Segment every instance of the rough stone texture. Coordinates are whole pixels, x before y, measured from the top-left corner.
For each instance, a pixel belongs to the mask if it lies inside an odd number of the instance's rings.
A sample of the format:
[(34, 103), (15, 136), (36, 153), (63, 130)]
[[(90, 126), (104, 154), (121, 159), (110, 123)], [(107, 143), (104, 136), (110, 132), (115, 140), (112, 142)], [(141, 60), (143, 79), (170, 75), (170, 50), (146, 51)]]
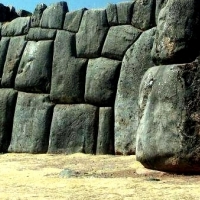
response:
[(85, 101), (88, 103), (97, 105), (102, 106), (110, 106), (114, 105), (115, 98), (117, 86), (119, 75), (120, 70), (121, 62), (118, 61), (105, 58), (98, 58), (96, 59), (90, 59), (88, 63), (87, 71), (86, 75), (85, 94)]
[(18, 12), (17, 10), (17, 15), (20, 17), (25, 17), (32, 16), (32, 13), (28, 11), (24, 10), (19, 10)]
[(40, 21), (42, 17), (42, 15), (44, 11), (47, 7), (45, 4), (38, 4), (35, 9), (32, 16), (31, 17), (31, 27), (38, 27), (40, 25)]
[(162, 9), (165, 7), (168, 0), (156, 0), (156, 9), (155, 14), (156, 26), (158, 23), (158, 17), (161, 10)]
[(16, 76), (21, 57), (24, 49), (26, 45), (25, 36), (19, 36), (17, 37), (12, 37), (10, 40), (10, 41), (7, 54), (6, 59), (4, 66), (3, 74), (1, 83), (2, 87), (7, 87), (5, 88), (11, 87), (11, 89), (14, 85), (15, 76)]
[(110, 26), (117, 25), (118, 25), (118, 20), (117, 9), (117, 5), (115, 4), (109, 4), (106, 9), (106, 11), (108, 23)]
[(50, 128), (53, 110), (53, 104), (51, 103), (48, 95), (23, 93), (19, 92), (15, 111), (11, 143), (8, 150), (9, 152), (26, 153), (46, 153), (48, 148)]
[(78, 32), (82, 18), (82, 17), (84, 13), (87, 9), (83, 8), (83, 9), (71, 12), (66, 13), (65, 17), (64, 26), (63, 24), (63, 29), (68, 31), (75, 32), (75, 33)]
[(199, 66), (195, 63), (189, 63), (191, 64), (161, 66), (152, 68), (146, 72), (141, 84), (139, 101), (140, 113), (140, 121), (137, 133), (137, 158), (145, 167), (165, 171), (170, 171), (180, 173), (194, 172), (199, 172), (200, 168), (200, 150), (199, 146), (200, 142), (199, 130), (200, 120), (199, 97), (200, 91), (199, 87), (200, 75)]
[(96, 153), (99, 154), (114, 154), (114, 109), (111, 107), (101, 107), (99, 110), (99, 126), (98, 131), (97, 148)]
[(3, 37), (4, 36), (15, 36), (24, 35), (28, 33), (30, 26), (30, 17), (20, 17), (15, 19), (10, 22), (6, 23), (3, 24), (1, 33)]
[(106, 57), (116, 59), (121, 61), (126, 51), (135, 41), (139, 36), (141, 33), (141, 31), (137, 29), (130, 25), (123, 25), (119, 26), (115, 26), (110, 28), (105, 41), (102, 52), (102, 55)]
[(141, 80), (144, 74), (150, 67), (155, 66), (151, 59), (150, 54), (153, 44), (155, 32), (155, 28), (149, 30), (144, 32), (134, 44), (129, 48), (124, 57), (122, 64), (120, 76), (118, 86), (115, 104), (115, 154), (135, 154), (135, 148), (136, 132), (138, 124), (138, 100), (139, 88)]
[(199, 51), (198, 38), (200, 27), (200, 11), (199, 13), (200, 7), (200, 1), (194, 0), (184, 0), (180, 1), (167, 1), (166, 5), (160, 12), (158, 18), (158, 25), (157, 30), (156, 37), (152, 51), (152, 56), (154, 60), (157, 64), (162, 63), (181, 63), (193, 61), (197, 56)]
[(125, 2), (117, 4), (118, 21), (118, 24), (122, 24), (121, 25), (125, 24), (129, 24), (131, 23), (132, 13), (133, 8), (135, 1), (136, 0), (131, 1), (133, 2)]
[(64, 153), (68, 154), (80, 152), (94, 154), (96, 151), (96, 145), (98, 126), (98, 108), (94, 106), (85, 104), (81, 104), (75, 105), (56, 105), (54, 111), (51, 129), (49, 145), (48, 153)]
[(2, 39), (1, 37), (0, 46), (0, 79), (1, 79), (3, 71), (4, 65), (6, 58), (8, 48), (10, 40), (11, 39), (7, 37), (3, 37)]
[(17, 74), (15, 81), (15, 89), (20, 90), (18, 91), (37, 92), (48, 93), (50, 92), (51, 74), (52, 70), (53, 50), (53, 41), (41, 41), (37, 42), (33, 41), (31, 41), (27, 43), (27, 44), (21, 59)]
[(51, 94), (51, 100), (58, 103), (84, 103), (85, 80), (87, 61), (86, 59), (81, 59), (73, 57), (74, 53), (75, 53), (73, 47), (75, 43), (74, 34), (64, 31), (58, 31), (54, 45), (54, 53), (52, 73), (51, 91), (50, 96)]
[(40, 26), (43, 28), (61, 29), (62, 29), (66, 12), (68, 12), (68, 6), (66, 2), (59, 2), (54, 4), (53, 4), (44, 10), (43, 13), (41, 20)]
[(17, 91), (15, 91), (11, 89), (0, 89), (0, 152), (7, 152), (9, 144), (10, 144), (12, 129), (13, 119), (15, 107), (17, 96)]
[(136, 0), (134, 5), (133, 12), (132, 22), (131, 22), (133, 26), (137, 28), (142, 30), (146, 30), (152, 28), (154, 25), (155, 27), (155, 10), (156, 4), (155, 0)]
[(108, 29), (108, 25), (107, 21), (106, 12), (105, 10), (87, 10), (89, 11), (85, 11), (83, 16), (79, 30), (77, 34), (76, 35), (76, 44), (77, 56), (79, 57), (92, 58), (99, 57), (101, 54), (101, 52), (103, 45)]
[(32, 40), (36, 41), (43, 40), (54, 40), (56, 35), (56, 30), (54, 29), (44, 29), (37, 27), (39, 28), (30, 28), (30, 29), (27, 36), (26, 35), (26, 40)]

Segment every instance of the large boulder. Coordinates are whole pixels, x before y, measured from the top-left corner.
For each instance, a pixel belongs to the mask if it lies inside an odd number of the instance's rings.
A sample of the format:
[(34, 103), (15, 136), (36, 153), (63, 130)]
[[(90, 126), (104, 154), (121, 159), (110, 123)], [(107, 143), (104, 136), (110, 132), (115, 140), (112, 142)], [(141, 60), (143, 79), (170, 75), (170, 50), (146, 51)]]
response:
[(118, 20), (117, 9), (117, 5), (115, 4), (108, 4), (108, 7), (107, 5), (106, 11), (108, 23), (110, 26), (118, 25)]
[(13, 124), (13, 120), (16, 102), (17, 96), (17, 91), (16, 91), (12, 89), (0, 89), (0, 152), (7, 152), (8, 148), (10, 143)]
[(54, 111), (52, 122), (49, 145), (48, 153), (64, 153), (68, 154), (80, 152), (83, 153), (94, 154), (96, 151), (96, 144), (98, 128), (98, 108), (94, 106), (85, 104), (74, 104), (72, 105), (56, 105)]
[(75, 39), (74, 34), (66, 31), (58, 31), (57, 34), (56, 39), (54, 43), (54, 49), (53, 64), (52, 73), (51, 90), (50, 94), (51, 100), (57, 103), (84, 103), (85, 80), (87, 63), (86, 59), (74, 58), (75, 52), (73, 48), (75, 44)]
[(1, 34), (3, 36), (19, 36), (27, 34), (29, 30), (30, 26), (30, 17), (20, 17), (15, 19), (10, 22), (6, 23), (4, 23), (2, 27)]
[(107, 59), (107, 58), (100, 57), (95, 59), (90, 59), (88, 63), (86, 76), (85, 93), (85, 101), (88, 103), (97, 105), (102, 106), (113, 106), (114, 104), (116, 94), (117, 86), (119, 75), (121, 64), (121, 62), (116, 60)]
[(68, 11), (68, 6), (66, 2), (61, 2), (63, 1), (56, 3), (51, 5), (43, 11), (42, 17), (40, 22), (40, 26), (43, 28), (62, 29), (63, 27), (63, 26), (65, 15)]
[(53, 41), (41, 41), (37, 42), (33, 41), (29, 41), (27, 44), (21, 59), (16, 77), (15, 82), (15, 89), (19, 90), (19, 91), (43, 93), (49, 93), (50, 91), (51, 75), (52, 70), (53, 50)]
[(8, 150), (9, 152), (30, 153), (46, 153), (48, 148), (51, 122), (52, 117), (53, 113), (53, 109), (54, 105), (50, 101), (49, 95), (23, 93), (19, 92), (15, 111), (14, 118), (13, 128), (11, 142)]
[(150, 55), (153, 44), (156, 29), (154, 28), (141, 34), (139, 38), (127, 51), (122, 62), (122, 65), (118, 85), (115, 104), (115, 154), (135, 154), (135, 148), (136, 134), (138, 123), (138, 99), (139, 89), (140, 83), (144, 74), (150, 67), (154, 66), (153, 62)]
[(199, 44), (200, 22), (200, 1), (196, 0), (183, 0), (179, 1), (167, 1), (166, 5), (159, 13), (158, 18), (158, 22), (156, 37), (153, 47), (152, 52), (152, 56), (154, 60), (157, 64), (163, 64), (191, 62), (197, 57), (199, 50)]
[(141, 83), (139, 99), (139, 105), (140, 111), (139, 118), (140, 120), (137, 132), (137, 145), (136, 152), (137, 160), (141, 162), (145, 167), (163, 171), (169, 171), (179, 173), (200, 173), (200, 134), (199, 136), (200, 128), (200, 96), (199, 98), (200, 90), (199, 86), (200, 74), (199, 65), (195, 62), (194, 63), (153, 67), (146, 72)]
[(3, 87), (10, 88), (14, 87), (14, 83), (18, 68), (21, 58), (22, 55), (27, 42), (25, 40), (25, 36), (18, 36), (16, 37), (12, 37), (10, 40), (10, 41), (7, 54), (6, 59), (4, 66), (2, 78), (1, 84)]
[(137, 29), (130, 25), (123, 25), (119, 26), (114, 26), (110, 28), (105, 41), (102, 52), (102, 56), (119, 60), (122, 60), (123, 57), (128, 48), (132, 45), (139, 36), (141, 33), (141, 31)]
[(100, 108), (99, 109), (99, 123), (98, 130), (97, 147), (96, 154), (114, 154), (114, 109), (111, 107), (102, 107)]
[(85, 11), (83, 16), (79, 30), (77, 34), (76, 35), (76, 45), (77, 55), (78, 57), (89, 58), (93, 58), (101, 56), (101, 52), (108, 29), (108, 25), (107, 21), (106, 12), (105, 10), (87, 10), (89, 11)]

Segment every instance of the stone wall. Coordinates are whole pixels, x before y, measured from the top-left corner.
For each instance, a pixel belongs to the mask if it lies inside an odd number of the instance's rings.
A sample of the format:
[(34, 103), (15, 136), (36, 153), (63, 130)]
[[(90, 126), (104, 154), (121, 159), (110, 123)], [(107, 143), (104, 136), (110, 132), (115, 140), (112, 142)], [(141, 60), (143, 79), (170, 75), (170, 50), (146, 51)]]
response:
[(95, 154), (136, 154), (138, 159), (147, 167), (155, 169), (170, 171), (200, 171), (200, 144), (199, 133), (200, 129), (199, 110), (199, 67), (198, 61), (200, 32), (200, 4), (198, 0), (135, 0), (117, 4), (110, 4), (104, 9), (96, 9), (88, 10), (84, 8), (70, 13), (66, 2), (61, 2), (53, 4), (48, 7), (43, 4), (38, 5), (31, 17), (24, 11), (24, 16), (19, 14), (11, 21), (3, 15), (1, 26), (0, 57), (0, 76), (1, 80), (0, 99), (0, 151), (5, 152), (52, 153), (72, 153), (79, 152)]

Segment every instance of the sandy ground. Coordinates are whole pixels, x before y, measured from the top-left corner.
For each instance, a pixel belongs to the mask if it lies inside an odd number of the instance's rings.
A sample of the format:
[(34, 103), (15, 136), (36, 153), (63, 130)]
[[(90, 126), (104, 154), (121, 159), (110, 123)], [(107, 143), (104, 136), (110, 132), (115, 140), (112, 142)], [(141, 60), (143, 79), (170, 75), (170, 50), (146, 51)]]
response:
[(148, 170), (144, 168), (140, 163), (135, 160), (135, 156), (99, 156), (79, 154), (68, 155), (57, 155), (45, 154), (41, 155), (19, 154), (0, 154), (0, 170), (1, 174), (0, 179), (0, 200), (58, 200), (132, 200), (137, 199), (141, 200), (145, 199), (160, 200), (182, 200), (186, 199), (191, 200), (200, 200), (200, 176), (181, 176)]

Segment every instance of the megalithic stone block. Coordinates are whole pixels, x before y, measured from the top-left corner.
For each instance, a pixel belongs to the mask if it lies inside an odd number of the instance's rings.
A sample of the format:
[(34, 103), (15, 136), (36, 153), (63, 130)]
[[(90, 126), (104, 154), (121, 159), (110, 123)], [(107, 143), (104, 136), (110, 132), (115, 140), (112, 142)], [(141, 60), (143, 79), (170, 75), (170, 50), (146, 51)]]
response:
[(158, 18), (158, 22), (156, 35), (153, 47), (151, 54), (154, 61), (158, 64), (166, 64), (183, 63), (192, 62), (198, 55), (199, 51), (199, 47), (200, 21), (200, 1), (196, 0), (184, 0), (180, 1), (168, 1), (164, 7), (159, 13)]
[(101, 52), (104, 42), (108, 29), (108, 24), (105, 10), (88, 10), (84, 12), (84, 13), (79, 30), (77, 34), (76, 35), (76, 47), (77, 55), (78, 57), (87, 58), (95, 58), (100, 56)]
[(68, 154), (75, 153), (79, 152), (92, 154), (96, 153), (96, 144), (98, 128), (98, 108), (94, 106), (86, 104), (71, 104), (67, 105), (56, 105), (54, 111), (51, 129), (50, 139), (48, 153), (64, 153)]
[(108, 23), (110, 26), (118, 25), (118, 20), (117, 9), (117, 5), (115, 4), (109, 4), (106, 9), (106, 11)]
[(13, 120), (16, 102), (17, 96), (17, 91), (16, 91), (12, 89), (0, 89), (0, 152), (7, 152), (10, 143), (12, 130), (13, 124)]
[(139, 124), (137, 132), (136, 153), (137, 160), (141, 162), (145, 167), (157, 170), (174, 172), (179, 173), (199, 173), (200, 171), (200, 121), (200, 96), (199, 98), (200, 90), (199, 85), (200, 75), (199, 64), (196, 62), (185, 64), (160, 66), (151, 68), (146, 72), (141, 83), (140, 89), (139, 102), (140, 113), (139, 118)]
[(51, 74), (52, 70), (53, 50), (53, 41), (41, 41), (37, 42), (33, 41), (29, 41), (27, 44), (23, 54), (21, 60), (15, 81), (15, 87), (18, 91), (33, 92), (37, 92), (48, 93), (50, 92)]
[(8, 150), (9, 152), (26, 153), (46, 153), (48, 148), (49, 140), (50, 129), (54, 106), (50, 101), (49, 95), (43, 94), (35, 94), (19, 92), (15, 111), (14, 118), (13, 128), (11, 142)]
[(114, 109), (111, 107), (101, 107), (99, 110), (99, 123), (97, 144), (97, 148), (96, 153), (99, 154), (114, 154)]
[(21, 58), (22, 55), (27, 42), (25, 40), (25, 36), (19, 36), (17, 37), (12, 37), (10, 40), (10, 41), (7, 54), (6, 59), (4, 66), (3, 72), (2, 79), (1, 83), (2, 87), (8, 88), (12, 88), (14, 87), (14, 83), (18, 68)]
[(68, 11), (68, 6), (66, 2), (62, 1), (61, 2), (55, 3), (46, 8), (43, 12), (42, 17), (40, 22), (40, 26), (43, 28), (57, 29), (61, 29), (63, 28), (64, 18), (65, 20), (65, 15)]
[(85, 81), (87, 63), (87, 59), (76, 58), (74, 57), (75, 53), (74, 49), (73, 49), (75, 42), (74, 34), (66, 31), (58, 31), (54, 45), (54, 49), (53, 64), (52, 73), (51, 90), (50, 94), (51, 100), (57, 103), (84, 103)]
[(153, 44), (156, 29), (154, 28), (141, 34), (139, 38), (127, 51), (122, 62), (122, 65), (118, 85), (115, 103), (115, 154), (134, 154), (135, 152), (136, 133), (138, 124), (138, 99), (140, 83), (144, 74), (150, 67), (155, 66), (151, 58), (150, 54)]

